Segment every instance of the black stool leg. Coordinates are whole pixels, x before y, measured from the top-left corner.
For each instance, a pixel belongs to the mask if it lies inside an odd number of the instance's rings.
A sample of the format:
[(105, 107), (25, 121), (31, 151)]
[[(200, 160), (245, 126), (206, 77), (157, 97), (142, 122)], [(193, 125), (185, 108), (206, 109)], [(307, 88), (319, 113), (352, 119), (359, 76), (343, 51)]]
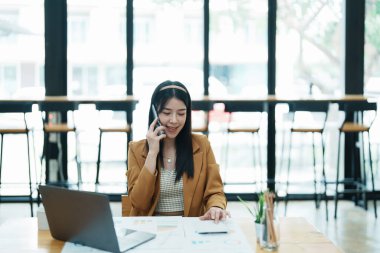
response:
[[(369, 133), (370, 132), (367, 132), (368, 136), (368, 148), (369, 156), (370, 170), (371, 174), (372, 188), (372, 189), (373, 194), (375, 191), (375, 187), (373, 171), (372, 159), (371, 148)], [(374, 208), (375, 218), (377, 218), (377, 209), (376, 196), (374, 196)]]
[(77, 183), (78, 185), (82, 183), (81, 163), (80, 158), (80, 154), (79, 139), (79, 135), (77, 131), (75, 129), (74, 135), (75, 133), (75, 144), (76, 146), (75, 159), (77, 167), (77, 173), (78, 181)]
[(290, 172), (291, 160), (291, 156), (292, 142), (292, 138), (293, 134), (291, 131), (289, 141), (288, 163), (287, 174), (286, 186), (285, 195), (285, 216), (286, 216), (288, 201), (288, 197), (289, 179)]
[(324, 186), (324, 195), (326, 207), (326, 221), (328, 221), (328, 205), (327, 188), (327, 181), (325, 169), (325, 146), (323, 138), (323, 133), (321, 133), (321, 137), (322, 151), (322, 174)]
[(99, 184), (99, 177), (100, 161), (101, 150), (102, 136), (102, 131), (100, 131), (99, 140), (98, 156), (97, 163), (96, 179), (95, 182), (97, 184)]
[(27, 145), (28, 159), (29, 177), (29, 183), (30, 197), (29, 195), (30, 203), (31, 213), (31, 217), (33, 217), (33, 193), (32, 186), (31, 169), (30, 152), (29, 134), (27, 132), (26, 136), (27, 140)]
[(63, 184), (67, 183), (64, 176), (63, 171), (63, 153), (61, 137), (61, 133), (54, 133), (57, 135), (57, 139), (58, 155), (58, 159), (57, 157), (58, 163), (58, 170), (60, 179), (60, 183), (64, 183)]
[(367, 196), (367, 181), (366, 170), (365, 153), (364, 136), (363, 132), (358, 132), (358, 136), (360, 143), (359, 164), (360, 162), (360, 178), (356, 178), (356, 176), (355, 175), (356, 189), (356, 193), (355, 204), (359, 206), (360, 194), (362, 195), (363, 206), (366, 211), (368, 207), (367, 200), (366, 194)]
[(278, 173), (276, 171), (276, 175), (281, 175), (281, 171), (284, 165), (282, 164), (284, 164), (285, 156), (285, 148), (286, 136), (288, 132), (289, 131), (284, 130), (282, 131), (283, 133), (281, 147), (281, 154), (280, 152), (281, 158), (278, 160), (280, 160)]
[(224, 161), (225, 159), (224, 163), (225, 165), (224, 170), (224, 174), (223, 183), (226, 184), (227, 182), (227, 169), (228, 165), (229, 143), (229, 138), (230, 140), (229, 136), (230, 132), (227, 130), (226, 136), (227, 142), (226, 140), (225, 154)]
[[(255, 145), (255, 134), (256, 133), (252, 132), (252, 159), (253, 171), (254, 169), (255, 173), (258, 168), (256, 167), (259, 167), (255, 164), (257, 164), (256, 158)], [(260, 180), (256, 180), (256, 182), (252, 182), (256, 185), (256, 189), (258, 190), (258, 184), (259, 186), (258, 182), (260, 181), (260, 185), (261, 185), (261, 172), (259, 177), (260, 179)], [(257, 173), (256, 172), (256, 177), (257, 177)]]
[(260, 191), (263, 189), (263, 185), (265, 181), (265, 176), (263, 181), (263, 175), (262, 171), (264, 167), (262, 163), (262, 154), (261, 149), (260, 136), (259, 132), (256, 132), (258, 146), (257, 150), (258, 148), (258, 162), (260, 174), (260, 187), (261, 187)]
[(132, 140), (132, 132), (130, 131), (125, 135), (127, 135), (127, 139), (126, 150), (126, 168), (128, 168), (128, 160), (129, 144), (130, 140)]
[(312, 137), (312, 143), (313, 161), (314, 179), (314, 191), (315, 205), (318, 210), (319, 207), (319, 203), (317, 189), (317, 180), (316, 165), (315, 148), (314, 137), (314, 133), (311, 133)]
[[(44, 131), (43, 135), (44, 135), (43, 147), (42, 152), (40, 159), (41, 167), (41, 178), (42, 180), (43, 166), (43, 161), (45, 158), (45, 169), (46, 167), (46, 162), (47, 164), (46, 157), (47, 152), (48, 138), (48, 134)], [(47, 183), (49, 178), (49, 172), (47, 171), (45, 171), (45, 183)]]
[[(127, 131), (127, 138), (126, 153), (126, 167), (128, 170), (128, 157), (129, 147), (129, 143), (132, 138), (132, 134), (130, 130), (128, 133)], [(128, 189), (128, 182), (126, 179), (126, 189)]]
[(2, 167), (2, 163), (3, 149), (4, 135), (2, 134), (0, 134), (1, 147), (0, 148), (0, 186), (1, 188), (1, 183)]
[(337, 157), (338, 157), (337, 163), (336, 174), (336, 186), (334, 200), (335, 207), (334, 214), (334, 215), (335, 220), (337, 218), (337, 214), (338, 196), (338, 189), (339, 177), (340, 153), (340, 147), (341, 137), (342, 133), (339, 133), (338, 148), (338, 153)]

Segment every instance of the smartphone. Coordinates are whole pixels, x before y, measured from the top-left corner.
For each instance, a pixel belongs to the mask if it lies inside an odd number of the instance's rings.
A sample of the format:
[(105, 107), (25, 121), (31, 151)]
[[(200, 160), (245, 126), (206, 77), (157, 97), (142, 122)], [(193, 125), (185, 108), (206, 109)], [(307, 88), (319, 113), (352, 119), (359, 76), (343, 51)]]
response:
[[(152, 104), (151, 108), (153, 115), (154, 119), (156, 119), (157, 118), (158, 119), (157, 122), (155, 128), (158, 128), (156, 127), (161, 126), (161, 123), (159, 119), (158, 118), (158, 115), (157, 111), (154, 105)], [(162, 130), (163, 131), (159, 131), (158, 135), (160, 135), (166, 133)]]

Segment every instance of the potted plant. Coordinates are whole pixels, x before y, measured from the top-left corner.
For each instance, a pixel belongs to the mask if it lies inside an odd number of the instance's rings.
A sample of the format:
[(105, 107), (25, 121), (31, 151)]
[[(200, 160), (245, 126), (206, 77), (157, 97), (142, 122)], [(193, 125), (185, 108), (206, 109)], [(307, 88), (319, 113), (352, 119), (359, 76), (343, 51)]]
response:
[(258, 201), (255, 207), (254, 206), (254, 211), (252, 211), (248, 204), (248, 203), (238, 196), (237, 197), (242, 204), (246, 207), (249, 212), (255, 219), (255, 228), (257, 243), (261, 244), (262, 238), (263, 238), (265, 219), (265, 201), (264, 194), (262, 191), (258, 196)]

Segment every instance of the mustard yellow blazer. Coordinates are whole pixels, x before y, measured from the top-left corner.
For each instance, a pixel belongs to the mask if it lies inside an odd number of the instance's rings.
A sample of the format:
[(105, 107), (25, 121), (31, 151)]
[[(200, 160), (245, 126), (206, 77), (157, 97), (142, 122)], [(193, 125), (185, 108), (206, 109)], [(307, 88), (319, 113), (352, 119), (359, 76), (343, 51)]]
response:
[[(203, 135), (193, 134), (192, 137), (194, 168), (194, 177), (189, 179), (186, 173), (183, 174), (184, 215), (184, 216), (197, 217), (202, 215), (213, 206), (219, 207), (225, 210), (227, 203), (223, 190), (223, 186), (219, 171), (219, 166), (216, 162), (211, 146), (207, 137)], [(147, 154), (146, 143), (146, 139), (135, 142), (131, 141), (129, 145), (127, 179), (128, 177), (128, 193), (131, 204), (131, 210), (128, 216), (151, 216), (153, 215), (160, 196), (160, 173), (152, 174), (144, 166)], [(162, 168), (157, 167), (158, 171)]]

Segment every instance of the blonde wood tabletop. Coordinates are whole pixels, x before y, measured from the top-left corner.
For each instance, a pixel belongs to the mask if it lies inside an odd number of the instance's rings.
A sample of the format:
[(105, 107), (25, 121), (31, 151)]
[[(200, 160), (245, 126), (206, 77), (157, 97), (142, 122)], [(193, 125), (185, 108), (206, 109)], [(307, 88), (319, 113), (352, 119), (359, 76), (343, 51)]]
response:
[[(37, 223), (37, 218), (22, 218), (18, 219), (9, 219), (1, 222), (0, 227), (0, 252), (22, 252), (26, 251), (41, 252), (61, 252), (64, 243), (52, 238), (49, 231), (45, 230), (38, 230)], [(282, 253), (314, 252), (319, 253), (335, 253), (342, 252), (333, 243), (314, 227), (303, 218), (283, 218), (280, 224), (280, 245), (277, 252)], [(266, 252), (256, 245), (256, 239), (253, 221), (249, 218), (236, 219), (249, 242), (251, 247), (259, 253)]]
[(30, 95), (32, 96), (26, 97), (14, 97), (10, 98), (6, 97), (0, 97), (0, 102), (30, 102), (34, 103), (47, 102), (66, 102), (87, 103), (91, 103), (104, 101), (115, 102), (138, 102), (137, 98), (130, 95), (115, 96), (111, 97), (103, 96), (41, 96), (33, 96), (33, 94)]
[(193, 98), (191, 102), (215, 102), (213, 103), (222, 102), (266, 102), (281, 103), (303, 101), (315, 101), (338, 102), (353, 102), (362, 101), (375, 100), (378, 98), (366, 96), (361, 94), (346, 94), (344, 95), (335, 96), (331, 95), (321, 95), (299, 96), (289, 96), (273, 95), (259, 96), (255, 97), (255, 96), (246, 97), (242, 95), (237, 96), (217, 97), (212, 97), (208, 96)]
[[(328, 95), (295, 96), (287, 96), (273, 95), (259, 96), (257, 97), (253, 96), (246, 97), (241, 95), (237, 96), (217, 97), (212, 97), (208, 96), (198, 97), (192, 99), (193, 102), (208, 102), (212, 103), (227, 102), (271, 102), (275, 103), (303, 101), (316, 101), (339, 102), (351, 102), (372, 100), (376, 100), (379, 98), (366, 96), (361, 94), (347, 94), (338, 96)], [(68, 102), (89, 103), (93, 103), (98, 101), (127, 102), (138, 102), (138, 98), (131, 95), (113, 96), (112, 97), (106, 96), (35, 96), (31, 95), (27, 97), (0, 97), (0, 102), (31, 102), (35, 103), (44, 102)]]
[[(283, 253), (312, 253), (314, 252), (319, 253), (341, 253), (342, 251), (312, 225), (303, 218), (297, 218), (283, 218), (280, 223), (280, 246), (276, 252)], [(256, 243), (255, 238), (256, 238), (253, 221), (247, 221), (247, 219), (239, 219), (239, 224), (247, 238), (252, 248), (256, 249), (256, 252), (260, 253), (267, 252), (259, 247)]]

